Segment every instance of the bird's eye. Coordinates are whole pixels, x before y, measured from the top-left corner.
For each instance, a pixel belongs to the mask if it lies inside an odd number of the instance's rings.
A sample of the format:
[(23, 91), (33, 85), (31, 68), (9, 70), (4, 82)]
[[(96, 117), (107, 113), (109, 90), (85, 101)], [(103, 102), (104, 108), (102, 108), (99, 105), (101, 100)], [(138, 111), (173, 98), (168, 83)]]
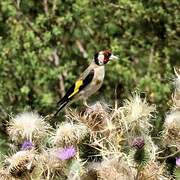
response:
[(112, 56), (111, 55), (111, 52), (108, 52), (108, 57)]

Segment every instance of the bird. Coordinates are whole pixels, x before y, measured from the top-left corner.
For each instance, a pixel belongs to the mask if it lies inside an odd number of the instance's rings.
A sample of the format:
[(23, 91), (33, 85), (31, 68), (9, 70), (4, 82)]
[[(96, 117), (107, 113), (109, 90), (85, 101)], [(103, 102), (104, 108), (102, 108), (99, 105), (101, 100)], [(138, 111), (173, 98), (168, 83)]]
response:
[(109, 50), (103, 50), (94, 54), (94, 57), (88, 68), (83, 72), (75, 82), (67, 91), (64, 96), (60, 99), (58, 103), (57, 102), (58, 109), (54, 115), (55, 117), (59, 112), (59, 111), (65, 107), (67, 105), (75, 101), (82, 99), (84, 103), (85, 106), (89, 106), (87, 104), (87, 99), (93, 94), (99, 90), (103, 83), (104, 78), (105, 74), (105, 65), (110, 61), (114, 59), (118, 59), (118, 57), (112, 54), (113, 53)]

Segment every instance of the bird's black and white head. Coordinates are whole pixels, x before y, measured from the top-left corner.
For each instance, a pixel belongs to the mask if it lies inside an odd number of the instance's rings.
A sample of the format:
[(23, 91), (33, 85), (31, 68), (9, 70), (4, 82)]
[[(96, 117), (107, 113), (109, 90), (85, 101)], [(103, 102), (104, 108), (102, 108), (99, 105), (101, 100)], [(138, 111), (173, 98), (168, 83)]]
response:
[(97, 52), (94, 56), (94, 60), (97, 65), (101, 66), (107, 64), (110, 60), (114, 59), (118, 59), (118, 57), (113, 55), (111, 51), (107, 50), (105, 50)]

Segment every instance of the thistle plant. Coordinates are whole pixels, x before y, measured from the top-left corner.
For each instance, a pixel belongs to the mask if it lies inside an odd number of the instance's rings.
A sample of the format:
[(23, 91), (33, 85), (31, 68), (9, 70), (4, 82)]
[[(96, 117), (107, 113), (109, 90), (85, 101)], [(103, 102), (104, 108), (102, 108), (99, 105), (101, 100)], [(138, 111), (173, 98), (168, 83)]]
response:
[[(146, 99), (142, 99), (137, 93), (123, 102), (123, 106), (119, 107), (116, 105), (114, 109), (105, 103), (97, 102), (82, 111), (74, 110), (66, 110), (65, 121), (60, 123), (53, 129), (44, 119), (36, 113), (30, 112), (20, 114), (11, 119), (7, 126), (7, 131), (12, 141), (17, 147), (15, 153), (4, 160), (5, 162), (1, 169), (2, 178), (17, 178), (21, 179), (25, 178), (51, 180), (60, 178), (63, 180), (76, 180), (97, 179), (115, 180), (119, 179), (128, 180), (142, 180), (150, 178), (155, 179), (161, 178), (167, 180), (172, 176), (165, 172), (165, 164), (158, 161), (157, 157), (158, 151), (161, 147), (155, 144), (151, 135), (152, 126), (151, 121), (155, 116), (155, 105), (151, 105), (147, 103)], [(178, 150), (179, 146), (179, 109), (175, 105), (166, 116), (164, 125), (163, 136), (169, 144), (174, 145)], [(96, 153), (90, 157), (93, 158), (99, 157), (99, 160), (91, 162), (85, 152), (82, 152), (84, 144), (92, 150), (96, 150)], [(176, 164), (177, 168), (173, 173), (178, 174), (179, 159), (177, 157)]]

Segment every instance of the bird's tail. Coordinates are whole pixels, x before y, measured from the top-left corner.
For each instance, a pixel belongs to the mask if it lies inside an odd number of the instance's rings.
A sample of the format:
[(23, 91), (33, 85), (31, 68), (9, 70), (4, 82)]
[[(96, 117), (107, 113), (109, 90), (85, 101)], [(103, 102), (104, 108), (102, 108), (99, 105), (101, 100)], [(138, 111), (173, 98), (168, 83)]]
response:
[(69, 100), (65, 100), (67, 101), (60, 101), (57, 103), (58, 107), (58, 109), (54, 115), (54, 116), (58, 116), (57, 115), (60, 111), (62, 109), (69, 103)]

